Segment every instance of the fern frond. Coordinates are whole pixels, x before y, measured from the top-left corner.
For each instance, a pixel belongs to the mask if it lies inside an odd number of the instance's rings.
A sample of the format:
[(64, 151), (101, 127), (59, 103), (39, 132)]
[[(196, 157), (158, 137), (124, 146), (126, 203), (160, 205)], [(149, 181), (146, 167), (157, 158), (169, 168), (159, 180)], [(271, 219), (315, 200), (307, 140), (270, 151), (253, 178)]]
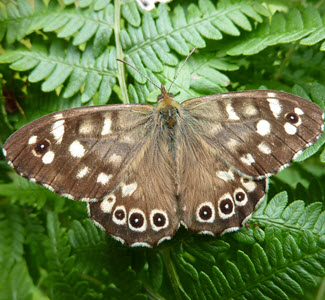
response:
[(95, 94), (98, 90), (98, 104), (103, 104), (107, 102), (112, 91), (112, 88), (115, 83), (115, 61), (116, 53), (114, 49), (111, 51), (107, 50), (99, 57), (95, 58), (91, 47), (86, 47), (85, 51), (82, 53), (75, 47), (70, 44), (67, 49), (63, 42), (59, 40), (54, 40), (48, 52), (41, 43), (35, 42), (32, 50), (24, 49), (16, 50), (7, 52), (0, 57), (0, 63), (11, 63), (10, 67), (16, 71), (23, 71), (32, 70), (28, 77), (29, 82), (35, 82), (44, 81), (42, 85), (42, 90), (48, 92), (55, 90), (64, 83), (66, 83), (63, 93), (63, 98), (70, 98), (80, 91), (83, 85), (85, 84), (81, 98), (82, 103), (88, 102)]
[(80, 8), (70, 7), (61, 7), (58, 1), (51, 1), (46, 7), (42, 1), (34, 1), (33, 9), (27, 0), (18, 0), (16, 6), (13, 2), (9, 2), (6, 6), (0, 6), (2, 18), (0, 18), (0, 42), (6, 36), (7, 43), (10, 44), (20, 40), (31, 33), (41, 29), (45, 32), (56, 32), (59, 38), (73, 38), (72, 44), (76, 46), (88, 42), (92, 37), (95, 58), (103, 52), (109, 41), (112, 34), (114, 24), (113, 23), (114, 9), (112, 4), (104, 3), (94, 7), (89, 13), (89, 9), (82, 9), (88, 6), (80, 4)]
[(252, 55), (260, 52), (267, 47), (278, 44), (296, 41), (313, 32), (323, 25), (318, 11), (314, 7), (309, 7), (302, 13), (297, 9), (290, 9), (288, 14), (278, 13), (272, 16), (271, 22), (270, 24), (264, 23), (258, 27), (258, 29), (249, 34), (247, 34), (244, 40), (232, 42), (220, 52), (230, 55)]
[[(191, 3), (188, 15), (185, 15), (184, 9), (178, 5), (175, 9), (174, 12), (170, 17), (167, 10), (167, 6), (162, 4), (158, 6), (159, 16), (155, 21), (149, 13), (144, 15), (142, 21), (142, 26), (138, 28), (131, 25), (128, 26), (127, 30), (122, 29), (120, 36), (122, 46), (127, 61), (133, 65), (135, 65), (140, 72), (145, 73), (145, 69), (149, 69), (153, 72), (162, 72), (162, 64), (173, 66), (177, 63), (176, 58), (168, 52), (174, 50), (181, 55), (186, 56), (193, 47), (205, 48), (205, 39), (211, 39), (218, 40), (223, 38), (222, 33), (229, 35), (236, 36), (240, 36), (240, 29), (248, 31), (253, 30), (249, 18), (260, 23), (262, 20), (261, 14), (268, 15), (268, 11), (259, 9), (262, 7), (255, 3), (252, 5), (247, 2), (232, 3), (224, 1), (220, 3), (217, 9), (209, 0), (201, 0), (198, 7)], [(128, 70), (138, 83), (145, 83), (145, 79), (129, 67)]]

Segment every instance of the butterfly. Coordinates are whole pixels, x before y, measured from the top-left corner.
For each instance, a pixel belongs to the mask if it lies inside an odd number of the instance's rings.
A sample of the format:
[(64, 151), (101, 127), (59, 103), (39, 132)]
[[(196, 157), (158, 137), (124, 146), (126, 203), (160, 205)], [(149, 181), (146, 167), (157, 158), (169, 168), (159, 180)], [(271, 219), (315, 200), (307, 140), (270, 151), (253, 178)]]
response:
[(150, 11), (155, 8), (155, 3), (159, 2), (164, 3), (170, 2), (172, 0), (137, 0), (137, 2), (142, 9), (146, 11)]
[(266, 195), (268, 177), (279, 172), (322, 135), (324, 114), (322, 109), (310, 101), (287, 93), (268, 90), (258, 90), (224, 93), (191, 99), (179, 104), (163, 85), (156, 105), (138, 104), (111, 105), (73, 108), (49, 114), (26, 125), (9, 137), (2, 150), (9, 164), (22, 176), (68, 198), (87, 202), (90, 217), (97, 225), (120, 241), (130, 246), (155, 246), (166, 240), (171, 239), (181, 224), (193, 232), (216, 235), (238, 230), (250, 217)]

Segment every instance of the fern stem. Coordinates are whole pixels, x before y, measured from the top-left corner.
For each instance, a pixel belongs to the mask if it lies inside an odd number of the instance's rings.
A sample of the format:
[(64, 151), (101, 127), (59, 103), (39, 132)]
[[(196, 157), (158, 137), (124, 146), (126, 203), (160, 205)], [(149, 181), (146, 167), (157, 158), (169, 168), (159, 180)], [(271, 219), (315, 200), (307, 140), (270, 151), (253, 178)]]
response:
[[(114, 3), (115, 10), (114, 21), (114, 29), (115, 41), (117, 53), (117, 58), (124, 59), (124, 54), (122, 48), (122, 46), (120, 40), (120, 32), (121, 10), (121, 4), (120, 0), (115, 0)], [(125, 78), (125, 69), (124, 64), (120, 63), (117, 63), (118, 73), (118, 78), (119, 84), (121, 91), (124, 105), (125, 104), (130, 104), (128, 96), (126, 83)]]
[(275, 73), (273, 77), (274, 80), (277, 81), (280, 79), (285, 68), (286, 68), (290, 61), (292, 54), (295, 52), (296, 48), (299, 43), (299, 41), (296, 41), (290, 48), (286, 53), (285, 58), (283, 59), (281, 64), (279, 68)]
[(321, 282), (321, 284), (318, 291), (316, 298), (316, 300), (320, 300), (324, 299), (325, 295), (325, 280), (324, 278)]
[(167, 270), (167, 273), (169, 276), (170, 281), (175, 294), (175, 299), (182, 299), (179, 288), (181, 285), (174, 265), (172, 262), (169, 251), (168, 249), (164, 249), (160, 251), (162, 258), (162, 259)]

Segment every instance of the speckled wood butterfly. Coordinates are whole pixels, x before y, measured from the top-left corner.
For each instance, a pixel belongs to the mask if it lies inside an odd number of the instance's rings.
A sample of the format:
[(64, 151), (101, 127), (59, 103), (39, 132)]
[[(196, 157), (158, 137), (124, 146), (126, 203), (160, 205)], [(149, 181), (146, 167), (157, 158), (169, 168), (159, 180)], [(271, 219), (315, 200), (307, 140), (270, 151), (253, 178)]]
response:
[(88, 202), (89, 214), (94, 222), (120, 241), (130, 246), (154, 246), (173, 236), (181, 223), (191, 231), (214, 235), (237, 230), (247, 221), (267, 192), (267, 177), (280, 171), (307, 147), (315, 142), (323, 133), (323, 111), (315, 103), (287, 93), (267, 90), (258, 90), (226, 93), (195, 98), (178, 104), (162, 85), (158, 103), (154, 106), (144, 104), (114, 105), (74, 108), (50, 114), (28, 124), (9, 137), (2, 150), (8, 162), (20, 175), (40, 184), (65, 197)]

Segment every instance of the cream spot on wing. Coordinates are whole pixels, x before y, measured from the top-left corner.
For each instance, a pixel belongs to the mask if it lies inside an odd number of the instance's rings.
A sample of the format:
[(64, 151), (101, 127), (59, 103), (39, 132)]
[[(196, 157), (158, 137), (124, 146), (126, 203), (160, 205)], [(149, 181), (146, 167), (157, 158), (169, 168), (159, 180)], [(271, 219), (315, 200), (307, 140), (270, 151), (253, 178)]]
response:
[(93, 125), (92, 121), (88, 119), (89, 120), (86, 120), (82, 121), (79, 127), (79, 133), (82, 134), (86, 135), (91, 133), (93, 130)]
[(79, 158), (83, 157), (85, 153), (85, 149), (83, 145), (77, 140), (76, 140), (70, 145), (69, 150), (69, 151), (73, 157), (79, 157)]
[(137, 184), (135, 181), (134, 183), (127, 185), (123, 184), (122, 189), (122, 197), (131, 196), (133, 193), (137, 188)]
[(247, 204), (248, 200), (248, 198), (245, 192), (242, 188), (237, 188), (234, 192), (234, 197), (235, 203), (239, 206), (243, 206)]
[(42, 158), (42, 162), (45, 164), (49, 164), (53, 162), (55, 155), (53, 151), (48, 151), (47, 154), (46, 152)]
[(136, 242), (132, 244), (129, 246), (134, 247), (144, 247), (151, 248), (150, 244), (149, 244), (145, 242)]
[(294, 110), (296, 114), (301, 115), (305, 114), (304, 113), (302, 109), (301, 111), (301, 109), (297, 107), (298, 108), (294, 108), (296, 109)]
[(230, 138), (226, 143), (227, 147), (231, 149), (229, 150), (235, 150), (235, 149), (240, 143), (240, 142), (234, 139)]
[(89, 171), (89, 168), (87, 167), (83, 167), (85, 168), (80, 169), (77, 174), (77, 178), (80, 179), (84, 177)]
[(171, 237), (169, 236), (167, 236), (162, 238), (157, 242), (157, 246), (158, 245), (167, 240), (171, 240)]
[(235, 180), (235, 178), (233, 173), (230, 169), (229, 171), (222, 171), (216, 172), (216, 175), (221, 179), (225, 181)]
[(106, 135), (111, 133), (111, 127), (112, 123), (110, 117), (108, 116), (106, 116), (104, 120), (104, 122), (102, 130), (101, 135)]
[(292, 135), (294, 135), (297, 131), (297, 127), (296, 127), (290, 123), (286, 122), (288, 123), (285, 123), (284, 128), (287, 134)]
[(92, 222), (98, 227), (102, 230), (105, 231), (105, 228), (98, 222), (93, 219), (92, 218)]
[(273, 98), (277, 96), (276, 95), (274, 92), (268, 92), (267, 95), (267, 97)]
[(246, 155), (241, 157), (240, 160), (244, 163), (248, 165), (250, 165), (255, 162), (255, 161), (251, 154), (246, 154)]
[(63, 118), (63, 114), (61, 113), (57, 113), (59, 114), (56, 114), (52, 117), (57, 120), (58, 120)]
[(65, 193), (61, 194), (61, 196), (65, 197), (69, 199), (74, 200), (74, 197), (70, 194)]
[(7, 152), (3, 147), (2, 151), (5, 158), (7, 154)]
[(275, 118), (278, 118), (280, 116), (282, 109), (282, 107), (278, 99), (274, 98), (268, 98), (267, 101), (269, 102), (269, 106)]
[(227, 114), (228, 112), (229, 119), (234, 120), (238, 120), (240, 119), (234, 110), (234, 109), (231, 103), (227, 103), (226, 108)]
[(122, 160), (122, 156), (119, 155), (114, 153), (114, 154), (111, 155), (108, 159), (108, 161), (114, 165), (118, 165), (120, 164)]
[(58, 121), (57, 121), (53, 124), (51, 129), (51, 133), (54, 137), (54, 138), (59, 145), (62, 141), (64, 133), (64, 125), (65, 121), (64, 120), (60, 120)]
[(115, 195), (111, 194), (102, 201), (100, 205), (101, 210), (105, 213), (111, 213), (113, 207), (116, 201), (116, 199)]
[(108, 175), (102, 172), (102, 173), (99, 174), (97, 178), (97, 182), (102, 184), (103, 185), (107, 184), (109, 181), (113, 176), (114, 175), (109, 174), (111, 175)]
[(246, 105), (244, 108), (244, 112), (245, 114), (250, 116), (254, 116), (258, 114), (258, 110), (257, 109), (254, 105), (250, 104)]
[(300, 156), (303, 151), (304, 150), (300, 150), (293, 156), (293, 160), (295, 160)]
[(29, 138), (28, 143), (29, 144), (35, 144), (37, 140), (37, 136), (33, 136)]
[(267, 154), (271, 154), (271, 152), (272, 152), (270, 147), (264, 142), (263, 142), (259, 144), (258, 147), (258, 148), (262, 153)]
[(42, 184), (43, 186), (53, 192), (54, 192), (53, 186), (52, 188), (50, 185), (46, 184)]
[(256, 189), (257, 185), (255, 182), (249, 179), (245, 178), (242, 177), (240, 180), (245, 189), (250, 193), (254, 191)]
[(264, 136), (270, 133), (271, 129), (271, 126), (269, 122), (265, 120), (261, 120), (257, 123), (256, 127), (257, 129), (257, 133), (263, 136)]

